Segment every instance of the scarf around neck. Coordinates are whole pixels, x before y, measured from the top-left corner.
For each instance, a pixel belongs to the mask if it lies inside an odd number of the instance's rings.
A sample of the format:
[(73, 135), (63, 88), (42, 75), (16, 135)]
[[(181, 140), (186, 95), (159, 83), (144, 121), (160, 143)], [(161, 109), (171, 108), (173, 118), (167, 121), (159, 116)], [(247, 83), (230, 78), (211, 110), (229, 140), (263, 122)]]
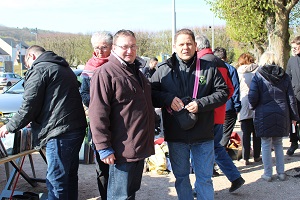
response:
[(91, 78), (91, 77), (93, 74), (95, 70), (108, 61), (108, 58), (99, 58), (94, 55), (96, 54), (93, 54), (93, 57), (88, 60), (83, 70), (82, 75), (83, 77), (87, 77)]

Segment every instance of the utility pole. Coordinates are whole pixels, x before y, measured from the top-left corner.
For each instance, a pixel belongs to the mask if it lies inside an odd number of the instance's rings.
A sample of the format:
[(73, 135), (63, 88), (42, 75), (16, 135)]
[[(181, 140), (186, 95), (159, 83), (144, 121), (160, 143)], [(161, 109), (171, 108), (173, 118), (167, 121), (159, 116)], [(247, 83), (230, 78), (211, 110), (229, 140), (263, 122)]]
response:
[(172, 0), (172, 12), (173, 10), (172, 15), (172, 52), (174, 52), (173, 45), (175, 43), (175, 39), (174, 36), (175, 38), (176, 26), (176, 17), (175, 4), (175, 0)]
[(38, 35), (38, 31), (36, 27), (35, 31), (36, 37), (36, 44), (37, 46)]

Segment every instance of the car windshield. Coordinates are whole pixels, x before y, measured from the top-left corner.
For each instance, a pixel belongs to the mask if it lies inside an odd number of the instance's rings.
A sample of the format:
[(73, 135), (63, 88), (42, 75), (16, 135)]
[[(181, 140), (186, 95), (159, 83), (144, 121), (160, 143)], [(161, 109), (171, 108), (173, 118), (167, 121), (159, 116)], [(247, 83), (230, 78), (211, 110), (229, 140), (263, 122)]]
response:
[(15, 94), (19, 94), (24, 93), (24, 89), (23, 84), (24, 80), (22, 78), (20, 81), (15, 84), (11, 87), (7, 89), (4, 93)]

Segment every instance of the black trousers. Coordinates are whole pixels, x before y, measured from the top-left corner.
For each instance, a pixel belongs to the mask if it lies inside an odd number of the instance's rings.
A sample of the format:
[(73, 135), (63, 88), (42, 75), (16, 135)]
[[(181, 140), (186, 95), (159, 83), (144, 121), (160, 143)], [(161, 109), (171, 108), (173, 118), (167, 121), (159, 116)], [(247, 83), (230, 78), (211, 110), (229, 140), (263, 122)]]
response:
[(237, 117), (237, 113), (235, 112), (226, 112), (224, 125), (223, 126), (223, 136), (220, 142), (221, 145), (225, 147), (226, 147), (229, 141), (231, 135), (233, 131), (234, 127), (236, 123)]
[(100, 192), (101, 200), (107, 200), (107, 190), (109, 174), (109, 166), (110, 165), (106, 164), (100, 160), (100, 156), (98, 152), (95, 149), (95, 155), (97, 168), (96, 169), (97, 177), (97, 181), (99, 192)]
[(250, 158), (251, 140), (251, 136), (252, 134), (253, 150), (253, 156), (254, 158), (258, 158), (260, 157), (261, 149), (261, 139), (260, 137), (256, 137), (254, 126), (253, 119), (244, 119), (246, 120), (241, 120), (241, 129), (243, 133), (243, 137), (242, 141), (243, 145), (243, 158), (244, 160), (248, 160)]

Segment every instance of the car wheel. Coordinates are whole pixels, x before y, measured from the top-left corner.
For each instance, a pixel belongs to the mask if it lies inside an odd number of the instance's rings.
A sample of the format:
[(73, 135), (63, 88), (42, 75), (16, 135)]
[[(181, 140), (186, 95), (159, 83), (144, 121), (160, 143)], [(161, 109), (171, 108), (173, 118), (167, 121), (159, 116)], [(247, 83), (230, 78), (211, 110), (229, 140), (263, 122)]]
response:
[(11, 82), (7, 82), (6, 86), (8, 87), (12, 86), (12, 83)]

